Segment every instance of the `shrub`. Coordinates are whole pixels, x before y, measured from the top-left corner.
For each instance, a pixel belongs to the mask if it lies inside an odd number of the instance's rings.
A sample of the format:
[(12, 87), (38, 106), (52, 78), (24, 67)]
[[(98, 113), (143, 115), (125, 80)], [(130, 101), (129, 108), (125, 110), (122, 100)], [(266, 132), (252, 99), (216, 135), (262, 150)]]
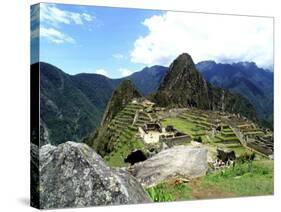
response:
[(198, 138), (197, 136), (194, 140), (200, 143), (202, 143), (202, 139), (200, 135)]
[(146, 189), (151, 199), (155, 202), (159, 202), (174, 201), (175, 199), (175, 197), (167, 191), (167, 190), (166, 186), (162, 183), (160, 184), (157, 185), (157, 186)]

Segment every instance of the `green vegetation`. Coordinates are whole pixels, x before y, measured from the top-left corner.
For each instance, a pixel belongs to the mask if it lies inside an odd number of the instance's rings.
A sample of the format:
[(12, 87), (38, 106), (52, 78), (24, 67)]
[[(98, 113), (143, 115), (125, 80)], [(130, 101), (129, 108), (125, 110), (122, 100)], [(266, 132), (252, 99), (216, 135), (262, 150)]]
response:
[(252, 163), (237, 164), (234, 168), (229, 168), (222, 171), (216, 173), (210, 174), (203, 178), (203, 183), (206, 187), (211, 186), (215, 186), (224, 191), (234, 193), (238, 196), (242, 196), (265, 195), (273, 194), (273, 161), (267, 161), (255, 161)]
[[(138, 111), (144, 107), (139, 104), (130, 103), (123, 109), (117, 113), (107, 126), (100, 130), (100, 134), (96, 140), (96, 148), (100, 154), (104, 156), (104, 158), (110, 166), (115, 167), (124, 167), (128, 165), (123, 160), (133, 151), (137, 149), (144, 150), (146, 149), (144, 142), (137, 138), (136, 134), (138, 131), (138, 126), (142, 126), (144, 123), (149, 121), (149, 117), (144, 113)], [(138, 117), (133, 126), (135, 116), (138, 112)]]
[[(259, 118), (263, 120), (261, 123), (263, 127), (268, 127), (273, 128), (273, 77), (273, 73), (267, 71), (252, 64), (248, 66), (246, 66), (235, 64), (218, 64), (211, 62), (202, 62), (196, 65), (198, 69), (202, 74), (205, 78), (209, 82), (220, 87), (225, 88), (240, 94), (248, 99), (254, 106), (257, 112)], [(230, 71), (222, 71), (224, 70), (232, 70)]]
[(269, 195), (273, 194), (273, 161), (267, 160), (260, 160), (251, 162), (239, 163), (234, 166), (223, 170), (208, 174), (201, 178), (194, 179), (187, 183), (180, 182), (175, 184), (176, 180), (163, 182), (153, 187), (146, 189), (153, 201), (158, 202), (178, 200), (203, 199), (209, 198), (228, 197), (253, 196), (260, 195)]
[(101, 127), (98, 131), (97, 137), (92, 138), (90, 143), (94, 148), (97, 152), (103, 156), (109, 155), (113, 150), (116, 152), (122, 142), (125, 146), (129, 140), (131, 140), (137, 131), (137, 127), (132, 126), (136, 112), (143, 107), (140, 105), (130, 103), (133, 98), (139, 97), (139, 93), (134, 88), (130, 81), (126, 80), (116, 89), (111, 99), (104, 117), (104, 120)]
[[(86, 91), (87, 83), (81, 83), (82, 77), (81, 75), (77, 76), (71, 76), (63, 72), (59, 69), (47, 63), (40, 63), (40, 116), (42, 125), (41, 132), (48, 134), (46, 143), (50, 143), (56, 145), (63, 143), (69, 140), (76, 141), (80, 141), (91, 133), (99, 124), (105, 109), (107, 103), (114, 88), (108, 86), (101, 89), (93, 87), (87, 93)], [(101, 83), (105, 81), (105, 77), (100, 76), (95, 79)], [(95, 100), (99, 98), (99, 102)], [(94, 81), (92, 84), (96, 84)]]
[(192, 199), (191, 192), (193, 191), (188, 187), (187, 183), (180, 182), (174, 181), (166, 181), (168, 182), (161, 183), (153, 187), (147, 188), (146, 190), (150, 197), (154, 202), (163, 202), (179, 200), (187, 200)]
[[(238, 113), (252, 120), (256, 120), (256, 113), (255, 109), (247, 99), (241, 95), (233, 93), (211, 84), (205, 82), (203, 76), (198, 71), (190, 55), (183, 53), (176, 58), (171, 65), (165, 77), (161, 82), (158, 91), (152, 96), (153, 102), (162, 107), (194, 107), (205, 110), (221, 110), (221, 98), (223, 95), (224, 110), (233, 113)], [(201, 119), (201, 124), (206, 124), (203, 119)], [(183, 76), (179, 78), (178, 76)]]
[(136, 149), (140, 149), (142, 150), (145, 148), (144, 143), (140, 140), (132, 138), (132, 140), (122, 140), (125, 142), (119, 142), (115, 149), (108, 155), (104, 157), (104, 158), (111, 167), (124, 167), (129, 165), (124, 162), (124, 158), (126, 158), (129, 153)]
[(246, 153), (250, 153), (250, 150), (247, 149), (239, 144), (238, 144), (234, 146), (230, 146), (228, 147), (227, 145), (228, 148), (234, 151), (235, 151), (236, 156), (238, 156)]
[(196, 125), (198, 124), (193, 123), (190, 121), (179, 118), (169, 118), (162, 120), (162, 122), (161, 122), (163, 126), (173, 125), (176, 129), (184, 133), (191, 135), (193, 138), (196, 137), (200, 136), (205, 135), (205, 131), (201, 128)]
[[(102, 124), (105, 126), (110, 123), (111, 120), (122, 110), (131, 102), (133, 98), (137, 98), (141, 96), (137, 90), (135, 88), (133, 84), (130, 80), (124, 80), (117, 88), (113, 93), (109, 103), (108, 104), (106, 113), (105, 111), (105, 116)], [(122, 120), (116, 120), (114, 121), (119, 121), (120, 124), (122, 124)], [(135, 110), (135, 109), (132, 104), (132, 107), (129, 109)]]

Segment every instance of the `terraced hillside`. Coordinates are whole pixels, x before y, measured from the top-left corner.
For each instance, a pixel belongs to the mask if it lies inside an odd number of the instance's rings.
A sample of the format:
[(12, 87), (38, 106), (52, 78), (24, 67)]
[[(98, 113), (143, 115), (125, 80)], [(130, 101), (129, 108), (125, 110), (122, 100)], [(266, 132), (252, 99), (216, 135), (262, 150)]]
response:
[[(172, 111), (169, 116), (167, 115), (160, 120), (163, 126), (172, 125), (179, 130), (192, 136), (195, 141), (200, 137), (204, 146), (208, 147), (208, 163), (217, 159), (217, 148), (227, 151), (233, 150), (236, 156), (242, 158), (246, 155), (250, 155), (255, 151), (255, 160), (249, 164), (245, 163), (241, 164), (238, 162), (231, 168), (213, 172), (209, 172), (206, 176), (188, 181), (181, 178), (177, 178), (163, 182), (153, 187), (146, 189), (155, 202), (194, 199), (200, 199), (226, 197), (231, 197), (257, 195), (273, 194), (273, 160), (268, 160), (268, 156), (273, 154), (273, 139), (271, 130), (263, 129), (247, 119), (237, 114), (233, 114), (213, 111), (201, 110), (193, 108), (185, 108), (185, 110), (181, 109), (178, 114)], [(162, 114), (169, 114), (169, 108), (158, 113), (158, 117), (163, 117)]]
[(148, 147), (143, 143), (144, 142), (137, 137), (138, 127), (142, 126), (146, 123), (151, 121), (150, 117), (144, 111), (145, 107), (141, 104), (135, 103), (129, 103), (123, 110), (118, 113), (105, 130), (107, 131), (105, 139), (107, 139), (107, 144), (106, 149), (107, 151), (104, 158), (108, 161), (109, 165), (117, 167), (128, 165), (124, 163), (124, 159), (133, 151), (136, 149), (144, 150)]
[(215, 111), (201, 110), (193, 108), (188, 108), (177, 116), (167, 117), (161, 120), (161, 121), (164, 126), (171, 125), (185, 133), (191, 135), (194, 140), (202, 140), (203, 143), (209, 147), (209, 151), (216, 155), (216, 148), (221, 148), (227, 150), (234, 150), (237, 155), (247, 152), (254, 151), (261, 155), (269, 156), (269, 155), (273, 154), (273, 143), (272, 132), (258, 127), (252, 122), (238, 114), (233, 114)]
[(220, 133), (216, 135), (216, 138), (220, 141), (218, 142), (231, 143), (239, 143), (240, 141), (239, 139), (230, 127), (229, 125), (223, 125), (221, 128), (221, 129)]
[[(273, 149), (272, 132), (268, 131), (266, 132), (247, 119), (238, 115), (214, 111), (201, 110), (193, 108), (178, 109), (180, 112), (176, 115), (168, 109), (162, 108), (161, 112), (144, 106), (141, 101), (137, 102), (132, 102), (117, 114), (107, 127), (103, 138), (108, 142), (100, 142), (108, 144), (102, 148), (105, 149), (104, 157), (111, 166), (127, 166), (123, 160), (133, 151), (137, 149), (147, 153), (152, 147), (144, 142), (139, 136), (138, 128), (149, 122), (157, 120), (161, 121), (162, 127), (166, 127), (171, 125), (181, 132), (185, 133), (191, 136), (193, 140), (201, 140), (203, 144), (207, 146), (212, 160), (216, 158), (216, 152), (217, 148), (223, 149), (228, 151), (233, 150), (238, 156), (245, 153), (256, 152), (260, 157), (272, 155)], [(166, 114), (166, 118), (161, 118), (160, 112)], [(158, 147), (161, 145), (159, 142)]]

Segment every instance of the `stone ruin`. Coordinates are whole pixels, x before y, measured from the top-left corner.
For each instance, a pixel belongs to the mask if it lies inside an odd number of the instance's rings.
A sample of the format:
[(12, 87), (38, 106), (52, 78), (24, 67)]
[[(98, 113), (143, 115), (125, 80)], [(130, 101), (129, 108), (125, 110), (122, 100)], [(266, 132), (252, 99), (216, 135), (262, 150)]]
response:
[(183, 144), (192, 140), (191, 136), (188, 135), (184, 133), (180, 132), (171, 125), (169, 125), (166, 127), (162, 127), (160, 123), (158, 122), (154, 122), (156, 123), (146, 123), (143, 127), (139, 127), (139, 130), (140, 136), (144, 142), (148, 144), (162, 142), (160, 143), (165, 144), (169, 147), (171, 147), (175, 145), (179, 145)]
[(268, 137), (256, 136), (253, 138), (248, 138), (247, 141), (247, 147), (248, 147), (263, 154), (267, 156), (272, 156), (274, 153), (274, 146), (273, 139), (272, 137)]
[(150, 131), (155, 131), (161, 133), (162, 133), (162, 128), (160, 123), (154, 122), (156, 123), (146, 123), (142, 128), (146, 134), (147, 133)]

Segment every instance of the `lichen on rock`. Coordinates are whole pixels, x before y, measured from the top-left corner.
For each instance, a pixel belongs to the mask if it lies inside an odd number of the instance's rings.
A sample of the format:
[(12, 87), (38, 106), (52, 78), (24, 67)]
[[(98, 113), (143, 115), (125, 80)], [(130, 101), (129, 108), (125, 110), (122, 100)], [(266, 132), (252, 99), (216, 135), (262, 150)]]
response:
[(177, 176), (184, 177), (190, 179), (203, 176), (205, 175), (208, 169), (207, 156), (207, 149), (201, 145), (190, 145), (186, 146), (180, 145), (164, 150), (143, 162), (138, 163), (131, 167), (129, 169), (133, 176), (135, 176), (144, 187), (150, 187), (156, 185), (161, 182)]
[(91, 148), (85, 144), (72, 142), (67, 142), (56, 147), (49, 144), (40, 148), (40, 208), (54, 208), (77, 207), (101, 205), (129, 204), (150, 202), (149, 198), (144, 190), (137, 180), (126, 171), (121, 169), (116, 169), (108, 167), (100, 156)]

